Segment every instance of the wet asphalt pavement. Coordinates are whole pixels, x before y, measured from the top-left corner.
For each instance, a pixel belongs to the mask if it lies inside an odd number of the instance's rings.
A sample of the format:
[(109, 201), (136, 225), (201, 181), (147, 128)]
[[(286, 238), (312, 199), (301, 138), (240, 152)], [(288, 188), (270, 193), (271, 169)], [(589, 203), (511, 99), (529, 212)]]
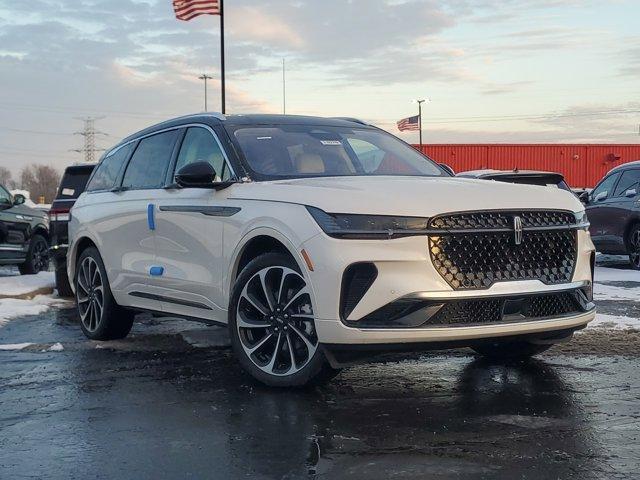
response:
[[(74, 309), (54, 309), (43, 315), (19, 319), (0, 329), (0, 344), (37, 342), (23, 351), (0, 351), (0, 478), (105, 479), (182, 478), (351, 478), (355, 479), (424, 478), (637, 478), (640, 474), (640, 359), (633, 355), (606, 355), (606, 346), (586, 354), (557, 350), (528, 363), (505, 365), (487, 363), (463, 351), (422, 356), (353, 367), (325, 386), (304, 390), (273, 390), (257, 385), (241, 371), (225, 344), (224, 331), (188, 322), (142, 317), (127, 340), (99, 345), (83, 338)], [(64, 351), (47, 351), (60, 341)]]

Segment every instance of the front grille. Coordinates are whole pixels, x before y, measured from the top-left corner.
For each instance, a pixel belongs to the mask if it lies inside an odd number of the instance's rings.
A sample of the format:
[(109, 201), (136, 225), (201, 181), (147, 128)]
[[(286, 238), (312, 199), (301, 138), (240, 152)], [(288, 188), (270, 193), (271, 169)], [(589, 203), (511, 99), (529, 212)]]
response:
[[(577, 253), (576, 230), (571, 228), (575, 223), (575, 217), (571, 212), (551, 211), (527, 211), (523, 212), (480, 212), (437, 217), (431, 221), (430, 228), (447, 231), (429, 237), (430, 254), (434, 267), (451, 287), (457, 290), (482, 289), (488, 288), (496, 282), (537, 279), (546, 284), (556, 284), (569, 282), (573, 274)], [(513, 219), (520, 216), (523, 229), (521, 243), (516, 245)]]
[(464, 299), (440, 300), (428, 300), (416, 298), (402, 298), (384, 306), (359, 320), (345, 323), (350, 326), (362, 328), (406, 328), (449, 327), (532, 321), (545, 318), (554, 318), (582, 313), (588, 308), (592, 308), (586, 302), (581, 302), (580, 297), (584, 300), (586, 296), (578, 290), (529, 295)]

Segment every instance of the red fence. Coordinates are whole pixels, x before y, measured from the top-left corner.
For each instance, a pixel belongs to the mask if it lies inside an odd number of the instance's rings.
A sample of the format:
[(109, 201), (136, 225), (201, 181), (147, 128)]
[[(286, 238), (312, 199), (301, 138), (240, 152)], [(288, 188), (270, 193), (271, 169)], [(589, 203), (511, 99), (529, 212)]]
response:
[(422, 146), (422, 151), (437, 162), (449, 164), (456, 172), (489, 168), (504, 170), (521, 169), (550, 171), (562, 173), (572, 187), (592, 187), (612, 168), (621, 164), (640, 159), (640, 144), (502, 144), (435, 144)]

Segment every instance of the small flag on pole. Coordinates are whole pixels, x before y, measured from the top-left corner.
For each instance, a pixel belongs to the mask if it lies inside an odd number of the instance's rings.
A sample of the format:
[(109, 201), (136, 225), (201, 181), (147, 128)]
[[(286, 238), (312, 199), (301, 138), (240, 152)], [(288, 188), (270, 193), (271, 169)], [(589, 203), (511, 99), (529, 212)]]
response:
[(397, 126), (400, 131), (420, 131), (420, 115), (415, 116), (403, 119), (397, 122)]
[(178, 20), (188, 21), (200, 15), (221, 15), (220, 3), (219, 0), (173, 0), (173, 5), (176, 16)]

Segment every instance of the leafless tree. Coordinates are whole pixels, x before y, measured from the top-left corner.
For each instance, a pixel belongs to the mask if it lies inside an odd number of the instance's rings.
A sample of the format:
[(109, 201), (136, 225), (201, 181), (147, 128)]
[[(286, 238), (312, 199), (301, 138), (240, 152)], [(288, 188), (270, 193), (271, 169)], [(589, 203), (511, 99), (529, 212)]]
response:
[(44, 197), (45, 203), (50, 203), (54, 200), (60, 180), (60, 174), (54, 167), (38, 164), (30, 164), (21, 170), (21, 188), (30, 191), (31, 199), (38, 204), (39, 198)]
[(11, 171), (9, 170), (5, 167), (0, 166), (0, 185), (1, 185), (10, 190), (15, 188), (15, 183), (12, 177)]

